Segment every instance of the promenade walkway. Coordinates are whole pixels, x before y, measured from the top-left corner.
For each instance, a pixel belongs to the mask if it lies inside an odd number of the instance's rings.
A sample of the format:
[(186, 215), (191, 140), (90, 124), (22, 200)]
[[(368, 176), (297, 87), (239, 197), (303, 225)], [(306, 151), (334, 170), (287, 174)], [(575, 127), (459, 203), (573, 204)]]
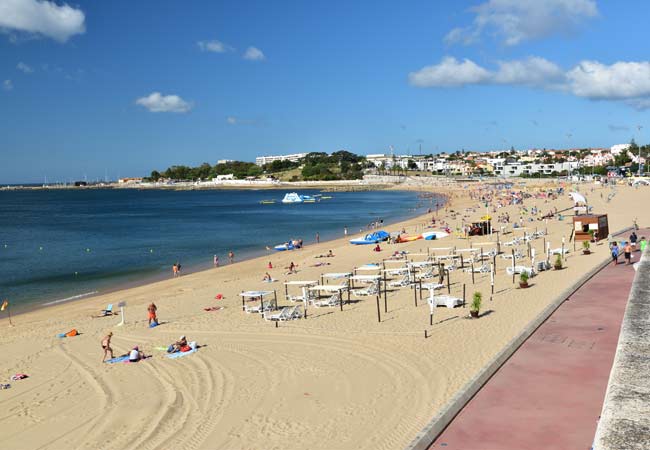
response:
[[(610, 264), (587, 282), (554, 312), (496, 373), (454, 419), (429, 448), (453, 450), (510, 450), (561, 449), (587, 450), (591, 448), (605, 395), (629, 292), (635, 273), (632, 266)], [(633, 261), (639, 261), (640, 253), (635, 252)], [(647, 237), (649, 230), (642, 230)]]

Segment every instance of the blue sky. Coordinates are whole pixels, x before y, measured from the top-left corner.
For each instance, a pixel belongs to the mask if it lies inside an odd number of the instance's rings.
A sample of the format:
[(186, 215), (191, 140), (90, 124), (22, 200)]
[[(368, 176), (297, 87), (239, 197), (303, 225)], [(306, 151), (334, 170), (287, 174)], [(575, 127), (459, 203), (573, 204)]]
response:
[(577, 0), (377, 1), (297, 1), (179, 2), (80, 1), (73, 4), (32, 0), (0, 0), (0, 184), (49, 181), (141, 175), (176, 164), (194, 165), (224, 159), (253, 160), (257, 155), (346, 149), (360, 154), (388, 152), (391, 144), (396, 152), (427, 153), (464, 149), (485, 150), (505, 148), (608, 146), (629, 141), (633, 135), (641, 142), (650, 141), (650, 66), (647, 50), (650, 2)]

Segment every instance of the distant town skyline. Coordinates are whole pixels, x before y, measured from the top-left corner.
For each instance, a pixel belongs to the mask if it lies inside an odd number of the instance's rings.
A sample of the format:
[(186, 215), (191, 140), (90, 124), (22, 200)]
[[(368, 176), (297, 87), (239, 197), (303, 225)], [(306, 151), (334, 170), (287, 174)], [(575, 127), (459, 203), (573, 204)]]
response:
[(191, 165), (222, 160), (254, 161), (257, 156), (345, 150), (364, 155), (380, 153), (417, 154), (432, 154), (461, 150), (486, 151), (502, 149), (611, 147), (634, 139), (641, 144), (650, 143), (650, 64), (644, 44), (649, 37), (644, 18), (650, 13), (650, 3), (641, 1), (608, 2), (592, 0), (481, 0), (450, 2), (415, 1), (404, 4), (386, 1), (360, 2), (266, 2), (262, 1), (177, 3), (172, 1), (126, 3), (79, 1), (71, 5), (58, 1), (0, 0), (0, 150), (0, 184), (97, 179), (142, 176), (175, 164)]

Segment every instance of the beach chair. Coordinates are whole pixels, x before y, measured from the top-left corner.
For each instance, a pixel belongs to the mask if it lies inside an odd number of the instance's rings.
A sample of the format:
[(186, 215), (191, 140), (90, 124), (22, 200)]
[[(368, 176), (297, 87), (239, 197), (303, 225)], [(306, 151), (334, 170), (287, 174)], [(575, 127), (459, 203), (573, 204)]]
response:
[(402, 287), (409, 286), (410, 284), (410, 279), (408, 274), (404, 275), (401, 279), (396, 281), (392, 281), (388, 283), (389, 287)]
[(416, 280), (420, 280), (429, 279), (434, 277), (433, 268), (434, 267), (430, 266), (430, 269), (424, 272), (420, 272), (415, 274), (415, 278)]
[(536, 275), (535, 269), (533, 267), (529, 267), (518, 265), (513, 267), (511, 266), (506, 267), (506, 271), (508, 275), (519, 274), (526, 272), (529, 276), (530, 277), (532, 277)]
[(448, 295), (437, 295), (433, 297), (435, 298), (436, 306), (445, 306), (448, 308), (453, 308), (457, 306), (460, 306), (464, 303), (462, 298), (455, 297)]
[[(473, 272), (476, 273), (489, 273), (491, 269), (489, 265), (488, 264), (484, 264), (479, 267), (474, 267)], [(472, 267), (464, 269), (465, 272), (470, 273), (472, 272)]]
[(274, 304), (272, 301), (263, 301), (260, 305), (256, 305), (252, 306), (246, 305), (245, 308), (245, 312), (248, 313), (262, 313), (273, 310)]
[(379, 290), (378, 285), (377, 283), (373, 283), (371, 284), (365, 288), (357, 289), (351, 291), (353, 295), (358, 296), (375, 296), (379, 294)]
[(109, 316), (114, 314), (113, 309), (113, 304), (108, 304), (106, 308), (106, 309), (100, 311), (101, 316)]
[(338, 306), (340, 301), (340, 297), (338, 293), (335, 293), (328, 298), (323, 300), (314, 300), (312, 303), (314, 307), (331, 307)]
[(280, 318), (281, 321), (285, 321), (290, 320), (299, 319), (303, 317), (303, 314), (301, 310), (301, 305), (297, 305), (292, 308), (294, 309), (290, 311), (282, 318)]

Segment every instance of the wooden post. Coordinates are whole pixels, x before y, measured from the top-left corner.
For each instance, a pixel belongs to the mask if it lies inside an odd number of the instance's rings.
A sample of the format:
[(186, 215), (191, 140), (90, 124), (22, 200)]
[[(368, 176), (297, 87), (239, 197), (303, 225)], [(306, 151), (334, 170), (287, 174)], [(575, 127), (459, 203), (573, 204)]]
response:
[[(275, 307), (274, 310), (277, 310), (278, 308), (277, 296), (277, 292), (274, 288), (274, 303)], [(262, 307), (263, 305), (263, 297), (262, 299)]]
[(417, 301), (417, 295), (418, 297), (417, 288), (417, 284), (415, 283), (413, 283), (414, 299), (415, 307), (417, 307), (418, 306)]
[(447, 277), (447, 280), (448, 294), (450, 294), (450, 273), (448, 269), (446, 273)]
[[(419, 287), (420, 293), (419, 291), (420, 300), (422, 300), (422, 279), (420, 279), (419, 282)], [(416, 305), (417, 307), (417, 304)]]
[(430, 326), (434, 325), (433, 324), (433, 314), (430, 313)]
[(474, 286), (475, 282), (474, 265), (472, 262), (470, 269), (471, 268), (472, 283)]
[(285, 278), (285, 300), (288, 300), (288, 288), (287, 283), (286, 285), (287, 280)]
[(380, 309), (379, 300), (379, 296), (377, 296), (376, 299), (377, 315), (379, 324), (381, 321)]
[(464, 261), (462, 253), (461, 252), (460, 257), (461, 269), (464, 268)]
[(465, 299), (466, 301), (466, 286), (467, 285), (463, 284), (463, 308), (465, 308), (466, 303)]
[[(241, 298), (242, 296), (242, 311), (246, 310), (245, 309), (245, 297), (242, 295)], [(245, 292), (243, 291), (241, 291), (242, 294)]]
[(512, 249), (512, 279), (513, 285), (515, 282), (515, 251), (516, 250)]

